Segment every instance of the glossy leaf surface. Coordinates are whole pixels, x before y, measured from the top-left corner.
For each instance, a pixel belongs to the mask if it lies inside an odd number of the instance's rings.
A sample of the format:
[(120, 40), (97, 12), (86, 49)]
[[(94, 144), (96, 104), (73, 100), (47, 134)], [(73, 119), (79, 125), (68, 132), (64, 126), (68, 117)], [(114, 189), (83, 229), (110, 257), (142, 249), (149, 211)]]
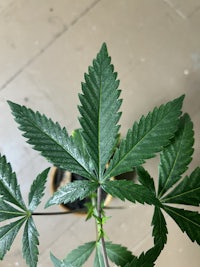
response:
[(46, 205), (46, 207), (57, 204), (72, 202), (78, 199), (83, 199), (91, 194), (97, 190), (98, 184), (94, 182), (92, 182), (88, 180), (82, 180), (78, 181), (75, 181), (71, 183), (67, 184), (63, 186), (56, 192), (54, 194), (48, 201)]
[(8, 203), (3, 201), (2, 197), (1, 199), (0, 197), (0, 222), (10, 219), (17, 217), (24, 216), (25, 214), (24, 212), (17, 209), (12, 206)]
[(139, 182), (144, 186), (150, 190), (151, 192), (155, 194), (156, 190), (155, 192), (155, 187), (153, 178), (150, 175), (142, 166), (139, 166), (135, 169), (137, 170), (138, 178)]
[(102, 248), (100, 243), (98, 242), (96, 245), (96, 249), (94, 262), (94, 266), (97, 267), (105, 267), (104, 261), (102, 253)]
[(186, 233), (193, 242), (196, 241), (200, 246), (200, 215), (198, 212), (194, 211), (190, 211), (182, 209), (179, 209), (174, 207), (164, 206), (164, 210), (172, 217), (184, 233), (185, 231)]
[[(54, 264), (54, 267), (66, 267), (66, 265), (62, 262), (64, 261), (62, 261), (57, 258), (51, 253), (50, 255), (52, 263)], [(72, 265), (70, 266), (69, 264), (68, 267), (74, 267)]]
[(178, 123), (178, 119), (181, 114), (181, 110), (183, 98), (183, 96), (163, 105), (158, 108), (156, 108), (146, 116), (142, 116), (139, 122), (135, 122), (132, 128), (133, 129), (129, 129), (125, 139), (122, 140), (119, 147), (116, 151), (110, 163), (108, 170), (106, 171), (105, 178), (115, 176), (125, 172), (132, 171), (133, 167), (143, 164), (145, 160), (154, 157), (156, 153), (161, 151), (163, 147), (169, 144), (169, 139), (172, 138), (177, 128)]
[(108, 54), (106, 44), (103, 44), (97, 56), (93, 61), (93, 65), (89, 67), (88, 74), (85, 74), (85, 83), (82, 83), (82, 94), (79, 95), (81, 105), (79, 109), (81, 115), (80, 122), (83, 129), (83, 135), (86, 142), (89, 153), (93, 160), (95, 166), (95, 170), (98, 177), (100, 179), (111, 156), (117, 140), (116, 139), (118, 133), (119, 127), (117, 124), (121, 115), (118, 111), (121, 104), (121, 100), (119, 100), (120, 91), (118, 90), (119, 82), (117, 79), (117, 75), (114, 71), (114, 67), (111, 63), (111, 59)]
[(167, 236), (168, 232), (165, 219), (160, 208), (156, 207), (155, 206), (152, 222), (153, 228), (154, 244), (159, 245), (161, 249), (163, 248), (167, 241)]
[(25, 220), (23, 217), (22, 219), (20, 219), (7, 225), (1, 227), (0, 230), (0, 259), (2, 260), (8, 250), (10, 250), (10, 248), (16, 236), (19, 231)]
[(42, 173), (37, 176), (32, 185), (30, 189), (29, 196), (29, 211), (33, 212), (40, 203), (43, 196), (48, 173), (49, 172), (49, 168), (45, 170)]
[(79, 149), (85, 160), (89, 163), (90, 167), (88, 167), (92, 170), (94, 170), (94, 168), (93, 161), (92, 161), (88, 151), (88, 148), (84, 138), (83, 137), (83, 131), (80, 127), (80, 129), (77, 129), (73, 131), (72, 136), (73, 141)]
[(39, 241), (38, 238), (39, 234), (36, 228), (33, 220), (31, 216), (26, 222), (23, 235), (23, 239), (22, 246), (23, 256), (25, 259), (27, 264), (31, 267), (35, 267), (37, 266), (38, 258), (39, 251), (38, 250)]
[(88, 161), (86, 161), (76, 145), (73, 143), (73, 138), (69, 136), (65, 128), (61, 128), (57, 122), (55, 123), (44, 115), (42, 115), (38, 112), (31, 111), (32, 110), (9, 101), (9, 104), (11, 108), (16, 121), (19, 125), (19, 129), (24, 132), (23, 136), (27, 138), (27, 142), (32, 145), (35, 150), (40, 151), (42, 155), (55, 165), (88, 178), (91, 178), (91, 172)]
[(120, 180), (118, 181), (108, 181), (103, 183), (102, 186), (103, 190), (114, 197), (118, 197), (120, 199), (124, 201), (126, 199), (132, 202), (136, 202), (136, 201), (143, 204), (146, 203), (152, 205), (160, 205), (160, 202), (156, 199), (155, 195), (144, 186), (143, 185), (135, 184), (131, 181), (124, 180)]
[(87, 260), (93, 251), (95, 247), (96, 242), (88, 242), (69, 253), (65, 259), (63, 260), (64, 266), (68, 267), (69, 266), (74, 266), (79, 267), (83, 266), (83, 265)]
[(192, 173), (190, 176), (186, 176), (176, 187), (163, 198), (162, 202), (168, 203), (183, 204), (188, 205), (199, 206), (200, 202), (200, 169), (198, 166)]
[(5, 156), (0, 156), (0, 195), (2, 195), (4, 199), (5, 200), (14, 204), (24, 210), (26, 210), (26, 207), (22, 198), (22, 197), (19, 185), (18, 186), (16, 175), (12, 170), (11, 166), (6, 160)]
[(194, 134), (193, 129), (193, 125), (188, 115), (186, 113), (180, 120), (179, 129), (176, 133), (174, 138), (170, 145), (165, 148), (161, 154), (161, 161), (159, 171), (159, 183), (158, 192), (159, 198), (180, 179), (182, 174), (187, 170), (188, 165), (191, 161), (193, 152)]
[(110, 242), (106, 242), (106, 251), (109, 259), (118, 266), (122, 266), (121, 267), (125, 266), (126, 263), (132, 261), (134, 257), (130, 251), (125, 247), (122, 246), (118, 244), (114, 244)]
[(125, 267), (151, 267), (155, 266), (155, 262), (159, 255), (161, 251), (160, 247), (157, 245), (155, 245), (155, 246), (151, 248), (146, 252), (140, 253), (142, 254), (138, 257), (135, 257), (131, 262), (126, 264)]

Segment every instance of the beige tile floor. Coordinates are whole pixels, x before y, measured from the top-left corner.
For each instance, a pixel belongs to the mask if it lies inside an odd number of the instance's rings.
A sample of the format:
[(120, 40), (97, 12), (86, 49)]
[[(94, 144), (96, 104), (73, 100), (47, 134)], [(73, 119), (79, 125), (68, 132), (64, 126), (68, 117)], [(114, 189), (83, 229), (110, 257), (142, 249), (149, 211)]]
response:
[[(199, 118), (200, 106), (200, 0), (72, 0), (40, 0), (0, 0), (0, 153), (6, 154), (18, 176), (21, 184), (21, 188), (26, 198), (30, 184), (37, 174), (49, 164), (29, 147), (21, 136), (9, 111), (6, 100), (9, 99), (41, 111), (67, 127), (70, 132), (78, 126), (77, 116), (78, 92), (80, 92), (80, 83), (83, 79), (83, 74), (101, 46), (102, 42), (106, 41), (115, 67), (118, 72), (121, 83), (123, 102), (123, 115), (121, 121), (122, 126), (121, 131), (123, 135), (136, 119), (156, 106), (182, 94), (186, 94), (184, 110), (190, 113), (195, 126), (195, 134), (196, 138), (194, 160), (191, 167), (200, 165), (200, 122)], [(40, 233), (40, 253), (38, 267), (52, 266), (48, 257), (51, 250), (57, 256), (62, 258), (72, 249), (84, 242), (94, 238), (92, 221), (86, 225), (84, 218), (71, 215), (66, 217), (57, 217), (52, 219), (36, 218), (36, 223)], [(124, 203), (125, 209), (121, 210), (112, 210), (107, 214), (114, 216), (107, 224), (108, 235), (113, 241), (127, 245), (136, 254), (150, 247), (152, 242), (150, 225), (152, 211), (151, 207), (145, 207)], [(175, 224), (168, 218), (169, 227), (168, 244), (156, 263), (156, 267), (200, 267), (200, 248), (195, 244), (191, 243), (185, 234), (181, 233)], [(16, 266), (26, 266), (21, 256), (21, 235), (16, 240), (13, 247), (0, 265), (1, 267)], [(152, 160), (146, 165), (152, 174), (156, 176), (158, 171), (154, 167), (156, 160)], [(119, 201), (113, 200), (112, 205), (123, 205)], [(50, 185), (48, 184), (46, 200), (50, 193)], [(91, 262), (84, 266), (93, 266)]]

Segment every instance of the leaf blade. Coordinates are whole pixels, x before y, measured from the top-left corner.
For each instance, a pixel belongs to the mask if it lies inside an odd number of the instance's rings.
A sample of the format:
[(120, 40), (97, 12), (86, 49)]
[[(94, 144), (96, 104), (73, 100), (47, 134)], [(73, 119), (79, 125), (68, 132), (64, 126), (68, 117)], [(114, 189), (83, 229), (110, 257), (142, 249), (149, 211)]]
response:
[(85, 74), (85, 83), (82, 83), (82, 93), (79, 97), (81, 104), (79, 109), (81, 116), (79, 120), (83, 130), (83, 135), (87, 145), (90, 154), (94, 161), (95, 169), (99, 179), (103, 174), (104, 169), (112, 154), (116, 143), (116, 139), (119, 128), (116, 124), (117, 124), (121, 115), (118, 111), (121, 105), (121, 100), (119, 100), (120, 90), (118, 90), (119, 83), (116, 79), (117, 75), (114, 71), (114, 67), (111, 63), (111, 59), (108, 54), (106, 44), (103, 44), (97, 56), (93, 61), (93, 65), (88, 70), (89, 74)]
[(114, 197), (117, 197), (123, 201), (126, 199), (134, 203), (137, 201), (138, 202), (142, 204), (146, 203), (152, 205), (156, 205), (160, 206), (160, 203), (153, 193), (146, 188), (145, 186), (137, 184), (135, 184), (131, 181), (121, 180), (117, 181), (107, 181), (102, 184), (102, 186), (103, 190)]
[(194, 138), (193, 125), (190, 118), (187, 114), (183, 114), (185, 115), (180, 119), (178, 132), (177, 131), (173, 140), (170, 145), (165, 148), (161, 154), (160, 158), (159, 175), (159, 181), (158, 192), (159, 198), (171, 187), (181, 178), (181, 176), (187, 169), (188, 164), (190, 163), (192, 159)]
[(191, 174), (190, 176), (186, 176), (174, 189), (165, 196), (162, 200), (163, 203), (168, 203), (181, 204), (188, 205), (199, 206), (200, 202), (200, 169), (198, 166)]
[[(62, 261), (57, 258), (51, 253), (50, 256), (52, 263), (53, 261), (54, 267), (66, 267), (66, 265), (62, 262), (64, 261)], [(68, 267), (70, 267), (69, 264)], [(71, 267), (73, 267), (72, 265)]]
[(136, 121), (133, 125), (132, 129), (129, 129), (125, 139), (122, 140), (118, 149), (116, 149), (115, 153), (105, 174), (104, 179), (124, 173), (133, 170), (133, 168), (144, 163), (146, 159), (154, 157), (156, 153), (161, 151), (163, 147), (169, 144), (169, 139), (173, 137), (178, 125), (178, 119), (181, 114), (181, 109), (184, 96), (182, 96), (172, 101), (171, 101), (164, 105), (162, 105), (158, 108), (156, 108), (145, 117), (143, 115), (138, 124)]
[(105, 247), (106, 245), (106, 251), (109, 259), (118, 266), (125, 266), (126, 263), (132, 261), (134, 257), (131, 252), (127, 250), (127, 248), (122, 246), (118, 244), (114, 244), (110, 242), (106, 242)]
[(45, 206), (46, 207), (48, 207), (55, 204), (60, 204), (64, 203), (65, 204), (68, 202), (72, 202), (76, 200), (77, 199), (82, 199), (86, 197), (96, 191), (98, 184), (94, 182), (92, 182), (88, 180), (78, 180), (80, 181), (75, 181), (66, 185), (63, 186), (56, 192), (54, 194), (48, 201)]
[(48, 173), (49, 172), (49, 168), (43, 171), (43, 172), (39, 174), (33, 182), (31, 186), (28, 198), (29, 200), (29, 205), (28, 207), (29, 211), (33, 212), (40, 203), (43, 196)]
[(92, 178), (92, 171), (90, 168), (90, 164), (86, 161), (78, 148), (73, 142), (73, 138), (69, 136), (65, 128), (61, 128), (61, 126), (56, 122), (55, 124), (50, 118), (49, 120), (46, 116), (25, 107), (12, 102), (8, 101), (9, 104), (16, 122), (19, 124), (19, 129), (24, 133), (23, 136), (28, 139), (27, 142), (32, 145), (34, 149), (40, 152), (45, 158), (56, 166), (70, 171), (75, 172), (83, 177)]
[(155, 186), (153, 178), (150, 175), (142, 166), (138, 166), (136, 169), (138, 175), (138, 179), (141, 184), (146, 187), (153, 193), (157, 192), (155, 190)]
[(71, 251), (63, 261), (65, 267), (66, 266), (74, 266), (79, 267), (83, 266), (83, 265), (87, 260), (92, 253), (95, 247), (96, 242), (94, 241), (86, 243), (84, 245), (80, 246), (77, 248)]
[(38, 258), (39, 251), (38, 250), (39, 241), (38, 238), (39, 234), (36, 228), (33, 220), (30, 216), (26, 222), (23, 235), (22, 251), (24, 259), (25, 259), (27, 264), (31, 267), (35, 267), (37, 266)]
[(16, 209), (8, 203), (3, 201), (4, 200), (0, 198), (0, 222), (10, 219), (26, 215), (24, 214), (25, 213), (21, 211)]
[(147, 251), (144, 253), (143, 251), (141, 254), (138, 258), (136, 257), (129, 263), (124, 266), (126, 267), (153, 267), (155, 264), (156, 259), (157, 259), (160, 254), (161, 250), (159, 246), (160, 245), (155, 245), (155, 246), (151, 248)]
[(20, 188), (17, 182), (17, 178), (15, 173), (12, 170), (10, 163), (8, 163), (5, 156), (1, 156), (0, 154), (0, 195), (2, 195), (4, 199), (5, 200), (14, 204), (20, 208), (24, 210), (26, 210), (26, 207), (23, 200), (21, 193)]
[(164, 208), (164, 209), (174, 220), (183, 232), (187, 232), (186, 233), (192, 242), (196, 241), (198, 245), (199, 244), (200, 246), (200, 215), (198, 212), (181, 209), (165, 205)]
[(96, 246), (96, 250), (94, 262), (94, 266), (97, 267), (105, 267), (104, 261), (102, 253), (102, 248), (99, 242), (97, 242)]
[(0, 248), (1, 246), (0, 255), (0, 256), (1, 261), (4, 257), (7, 251), (9, 251), (12, 244), (16, 236), (19, 231), (25, 220), (25, 218), (22, 218), (18, 220), (7, 225), (1, 227), (0, 230)]
[(168, 232), (165, 219), (160, 208), (156, 207), (154, 208), (154, 212), (152, 220), (153, 229), (154, 243), (155, 245), (159, 245), (160, 249), (162, 250), (167, 241), (167, 236)]

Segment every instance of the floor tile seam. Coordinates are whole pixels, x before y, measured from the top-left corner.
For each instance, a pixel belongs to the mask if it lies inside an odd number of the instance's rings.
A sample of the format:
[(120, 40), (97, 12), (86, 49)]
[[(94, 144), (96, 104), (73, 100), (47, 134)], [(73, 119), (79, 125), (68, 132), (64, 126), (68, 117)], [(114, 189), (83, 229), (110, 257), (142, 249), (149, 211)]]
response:
[[(137, 251), (142, 248), (142, 245), (146, 243), (144, 242), (146, 242), (151, 238), (153, 239), (152, 235), (152, 231), (150, 229), (147, 233), (147, 234), (140, 238), (140, 239), (137, 244), (131, 247), (132, 252), (133, 251)], [(142, 251), (141, 252), (142, 254)]]
[(81, 12), (78, 17), (74, 18), (69, 24), (70, 25), (64, 25), (63, 29), (61, 31), (54, 35), (52, 39), (47, 43), (34, 55), (22, 66), (12, 75), (11, 75), (9, 79), (3, 83), (0, 87), (0, 91), (2, 91), (12, 82), (28, 67), (33, 63), (44, 53), (62, 36), (72, 27), (76, 24), (77, 24), (79, 20), (85, 16), (92, 8), (98, 4), (101, 0), (95, 0), (95, 1), (91, 3), (88, 7)]
[(183, 13), (180, 9), (176, 8), (173, 3), (169, 0), (161, 0), (161, 1), (174, 11), (177, 16), (184, 20), (187, 20), (188, 19), (187, 15)]
[[(61, 238), (63, 238), (64, 233), (66, 237), (66, 242), (69, 235), (73, 236), (72, 235), (76, 238), (79, 243), (82, 241), (78, 238), (78, 236), (74, 234), (75, 233), (71, 231), (71, 228), (74, 223), (74, 221), (73, 221), (67, 226), (66, 227), (62, 232), (56, 236), (55, 235), (53, 239), (52, 237), (52, 241), (48, 244), (48, 247), (44, 247), (43, 249), (40, 249), (40, 255), (41, 255), (48, 251), (49, 249), (49, 248), (53, 247), (53, 246), (57, 240), (58, 241)], [(42, 240), (41, 241), (42, 243)]]

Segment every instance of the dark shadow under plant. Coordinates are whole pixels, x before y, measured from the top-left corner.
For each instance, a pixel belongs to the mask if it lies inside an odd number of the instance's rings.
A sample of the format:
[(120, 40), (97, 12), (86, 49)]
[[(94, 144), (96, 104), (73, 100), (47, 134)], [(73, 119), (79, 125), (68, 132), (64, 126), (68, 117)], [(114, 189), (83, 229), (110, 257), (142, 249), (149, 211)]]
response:
[[(33, 111), (24, 106), (8, 101), (13, 115), (28, 143), (52, 164), (56, 166), (86, 178), (63, 186), (47, 201), (46, 207), (75, 201), (90, 197), (91, 202), (88, 206), (87, 220), (93, 218), (96, 223), (97, 232), (96, 237), (93, 241), (83, 244), (68, 254), (63, 260), (59, 260), (51, 253), (51, 258), (55, 267), (62, 267), (71, 266), (76, 267), (83, 266), (92, 253), (95, 252), (94, 267), (108, 267), (112, 261), (116, 266), (131, 267), (149, 267), (154, 266), (156, 260), (166, 243), (168, 231), (164, 214), (167, 213), (188, 236), (192, 241), (200, 244), (200, 213), (187, 209), (182, 209), (182, 205), (198, 207), (200, 202), (200, 170), (198, 166), (189, 176), (183, 176), (192, 159), (194, 138), (193, 125), (188, 114), (182, 114), (181, 109), (184, 95), (174, 100), (155, 108), (145, 116), (144, 116), (129, 129), (125, 137), (119, 142), (119, 121), (121, 114), (119, 110), (122, 102), (120, 98), (119, 82), (107, 50), (106, 44), (104, 43), (85, 76), (85, 81), (82, 85), (82, 94), (79, 95), (80, 103), (79, 109), (80, 115), (79, 119), (81, 127), (70, 137), (67, 130), (38, 112)], [(39, 252), (38, 247), (39, 242), (38, 238), (39, 234), (34, 223), (33, 217), (38, 215), (52, 214), (35, 212), (43, 196), (49, 168), (37, 176), (30, 188), (28, 204), (23, 201), (16, 175), (7, 161), (5, 156), (0, 156), (0, 222), (7, 221), (9, 222), (0, 227), (0, 258), (3, 259), (6, 253), (10, 248), (20, 228), (24, 227), (23, 233), (22, 252), (27, 264), (31, 267), (37, 266)], [(152, 221), (154, 246), (147, 251), (136, 257), (125, 247), (106, 240), (104, 228), (107, 219), (102, 201), (102, 190), (111, 195), (123, 201), (127, 200), (133, 203), (137, 202), (155, 206)], [(159, 182), (157, 187), (149, 172), (142, 166), (145, 161), (160, 153)], [(110, 178), (133, 170), (137, 171), (139, 184), (126, 180), (114, 180)]]

